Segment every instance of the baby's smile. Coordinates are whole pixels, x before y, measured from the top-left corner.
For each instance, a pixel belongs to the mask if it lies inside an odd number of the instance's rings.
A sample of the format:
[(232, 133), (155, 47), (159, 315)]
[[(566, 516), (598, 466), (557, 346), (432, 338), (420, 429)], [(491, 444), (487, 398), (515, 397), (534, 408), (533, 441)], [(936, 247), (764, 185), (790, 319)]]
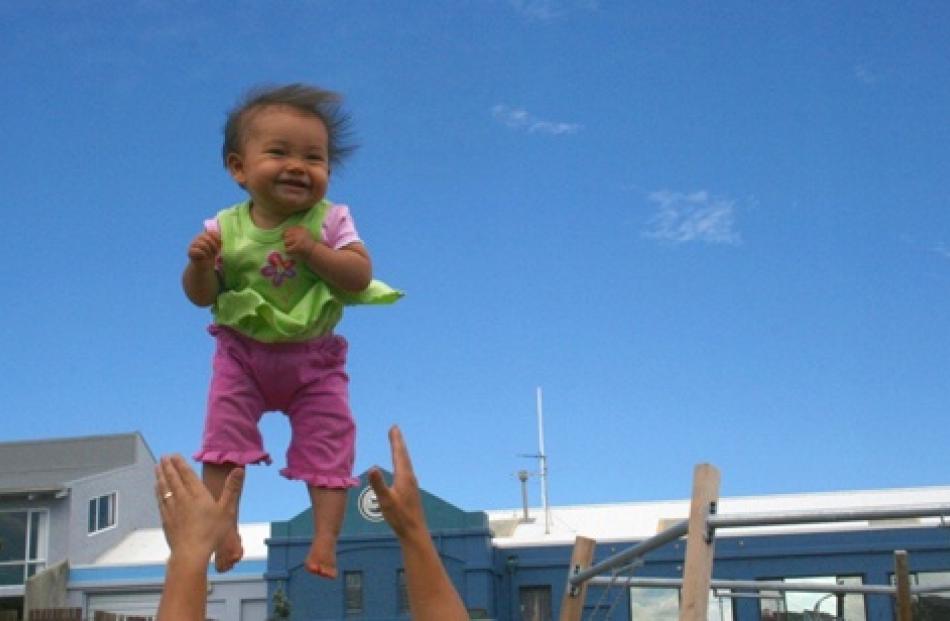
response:
[(295, 178), (278, 178), (276, 182), (278, 186), (287, 188), (292, 191), (297, 189), (304, 190), (310, 190), (311, 184), (308, 179), (304, 177), (300, 178), (293, 177)]

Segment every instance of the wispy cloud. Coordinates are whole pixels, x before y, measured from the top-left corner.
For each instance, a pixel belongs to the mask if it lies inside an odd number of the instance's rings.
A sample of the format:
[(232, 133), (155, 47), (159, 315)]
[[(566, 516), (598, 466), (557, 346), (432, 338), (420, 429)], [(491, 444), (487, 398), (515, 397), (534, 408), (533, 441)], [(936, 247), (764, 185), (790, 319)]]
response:
[(943, 243), (939, 243), (931, 247), (931, 250), (937, 254), (945, 258), (950, 259), (950, 247)]
[(913, 234), (903, 233), (899, 237), (901, 242), (908, 245), (917, 252), (925, 252), (934, 254), (944, 259), (950, 260), (950, 244), (941, 241), (935, 242), (927, 240), (922, 240)]
[(688, 193), (677, 192), (668, 190), (660, 190), (649, 193), (647, 197), (648, 201), (656, 207), (656, 211), (648, 221), (648, 228), (642, 233), (644, 237), (675, 244), (697, 241), (712, 244), (739, 245), (742, 240), (735, 224), (736, 210), (736, 201), (725, 197), (714, 197), (704, 190)]
[(514, 9), (530, 20), (543, 21), (558, 19), (572, 12), (580, 10), (591, 11), (598, 9), (598, 0), (508, 0)]
[(856, 80), (868, 85), (876, 83), (879, 79), (877, 74), (866, 64), (858, 64), (853, 69), (853, 74)]
[(581, 124), (551, 121), (541, 119), (523, 109), (510, 107), (502, 104), (492, 107), (492, 115), (495, 120), (514, 130), (530, 133), (541, 133), (555, 135), (572, 134), (576, 133), (582, 128)]

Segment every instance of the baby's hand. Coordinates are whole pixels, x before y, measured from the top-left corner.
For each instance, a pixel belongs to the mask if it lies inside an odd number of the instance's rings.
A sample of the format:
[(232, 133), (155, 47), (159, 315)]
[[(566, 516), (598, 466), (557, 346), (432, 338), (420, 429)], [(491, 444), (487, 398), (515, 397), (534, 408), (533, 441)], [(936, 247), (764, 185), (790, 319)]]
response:
[(286, 248), (289, 254), (306, 256), (310, 254), (316, 242), (310, 233), (306, 228), (299, 226), (291, 226), (284, 231), (283, 236), (283, 240)]
[(204, 231), (193, 239), (188, 249), (188, 256), (191, 261), (197, 268), (209, 269), (213, 267), (215, 259), (219, 253), (221, 248), (221, 241), (220, 234), (216, 232)]

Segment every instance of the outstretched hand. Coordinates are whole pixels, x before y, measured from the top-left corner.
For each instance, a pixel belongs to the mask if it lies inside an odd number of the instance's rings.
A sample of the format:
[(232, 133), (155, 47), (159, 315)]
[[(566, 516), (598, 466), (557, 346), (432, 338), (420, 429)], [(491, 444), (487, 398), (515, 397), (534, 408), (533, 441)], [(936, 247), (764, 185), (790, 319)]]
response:
[(239, 500), (244, 480), (244, 469), (234, 468), (227, 478), (220, 498), (216, 501), (192, 469), (180, 455), (164, 456), (156, 468), (157, 481), (155, 489), (166, 539), (172, 554), (184, 554), (204, 557), (203, 563), (207, 563), (215, 547), (236, 521)]
[(374, 468), (369, 474), (369, 481), (375, 493), (384, 517), (400, 539), (404, 538), (411, 534), (420, 532), (427, 533), (425, 517), (422, 506), (420, 490), (413, 469), (407, 448), (400, 429), (394, 425), (389, 429), (389, 439), (391, 447), (393, 467), (393, 484), (387, 487), (380, 469)]
[(369, 481), (375, 493), (384, 517), (399, 538), (403, 556), (411, 618), (417, 621), (466, 621), (469, 616), (461, 599), (449, 577), (434, 545), (426, 524), (419, 487), (402, 434), (397, 426), (393, 426), (389, 432), (393, 465), (393, 482), (391, 486), (387, 486), (380, 470), (375, 467), (369, 474)]

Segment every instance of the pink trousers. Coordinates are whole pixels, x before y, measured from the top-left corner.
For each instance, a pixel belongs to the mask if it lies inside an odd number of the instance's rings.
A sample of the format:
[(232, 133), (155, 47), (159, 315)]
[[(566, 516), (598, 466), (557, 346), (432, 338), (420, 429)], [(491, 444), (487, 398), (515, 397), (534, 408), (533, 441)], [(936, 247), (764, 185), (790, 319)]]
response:
[(349, 407), (347, 374), (345, 368), (348, 343), (342, 336), (331, 334), (303, 343), (261, 343), (223, 326), (211, 326), (210, 331), (217, 340), (201, 449), (194, 456), (195, 460), (209, 464), (245, 464), (271, 463), (270, 455), (265, 451), (258, 424), (265, 411), (280, 411), (288, 416), (291, 427), (291, 440), (286, 455), (286, 467), (279, 472), (287, 478), (304, 481), (312, 486), (337, 489), (357, 486), (360, 480), (352, 476), (354, 457), (355, 427)]

